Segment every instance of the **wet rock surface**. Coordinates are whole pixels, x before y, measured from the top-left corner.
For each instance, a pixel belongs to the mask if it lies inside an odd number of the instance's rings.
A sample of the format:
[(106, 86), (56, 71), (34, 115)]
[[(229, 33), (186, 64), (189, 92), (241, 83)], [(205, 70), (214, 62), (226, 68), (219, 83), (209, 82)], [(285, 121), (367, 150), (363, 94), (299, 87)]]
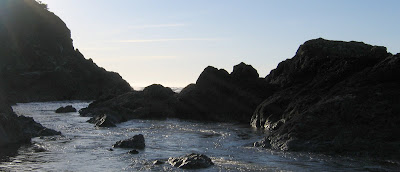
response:
[(145, 140), (143, 135), (142, 134), (138, 134), (129, 139), (116, 142), (113, 146), (115, 148), (129, 148), (140, 149), (144, 149), (145, 147)]
[(168, 159), (168, 163), (175, 167), (179, 168), (188, 169), (195, 169), (206, 168), (211, 166), (214, 165), (214, 164), (210, 158), (205, 155), (192, 153), (192, 154), (187, 155), (179, 157), (176, 158), (172, 157)]
[(77, 112), (77, 111), (72, 105), (68, 105), (68, 106), (58, 108), (55, 112), (58, 113), (66, 113), (73, 112)]
[(373, 157), (400, 158), (400, 130), (397, 126), (400, 122), (400, 56), (387, 53), (385, 47), (373, 46), (358, 42), (327, 41), (323, 39), (309, 40), (301, 46), (294, 57), (280, 63), (266, 78), (269, 83), (277, 86), (280, 89), (258, 106), (251, 120), (251, 126), (259, 128), (263, 128), (269, 131), (269, 136), (254, 145), (281, 150), (323, 152), (327, 153), (363, 155)]

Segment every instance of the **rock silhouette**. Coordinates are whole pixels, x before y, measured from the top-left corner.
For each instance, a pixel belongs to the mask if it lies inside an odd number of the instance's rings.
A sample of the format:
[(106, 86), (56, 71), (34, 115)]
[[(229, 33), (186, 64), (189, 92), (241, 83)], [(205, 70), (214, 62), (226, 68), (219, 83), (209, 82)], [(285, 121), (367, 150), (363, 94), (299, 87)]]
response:
[(58, 113), (66, 113), (73, 112), (77, 112), (77, 111), (72, 105), (68, 105), (68, 106), (58, 108), (55, 112)]
[(129, 84), (124, 80), (117, 73), (109, 72), (99, 67), (90, 59), (85, 59), (83, 55), (78, 50), (73, 47), (70, 31), (61, 19), (34, 0), (1, 0), (0, 6), (0, 26), (0, 70), (3, 77), (5, 95), (8, 101), (13, 102), (51, 101), (64, 100), (92, 100), (111, 95), (116, 95), (127, 92), (132, 90)]
[(397, 126), (400, 122), (400, 58), (398, 54), (394, 55), (387, 53), (385, 47), (373, 46), (358, 42), (350, 42), (332, 41), (321, 39), (306, 41), (299, 49), (294, 57), (280, 63), (266, 78), (269, 84), (274, 85), (280, 89), (258, 106), (251, 120), (251, 125), (258, 128), (264, 128), (269, 131), (270, 135), (254, 145), (281, 150), (306, 151), (346, 154), (353, 154), (397, 158), (398, 160), (400, 153), (400, 130)]

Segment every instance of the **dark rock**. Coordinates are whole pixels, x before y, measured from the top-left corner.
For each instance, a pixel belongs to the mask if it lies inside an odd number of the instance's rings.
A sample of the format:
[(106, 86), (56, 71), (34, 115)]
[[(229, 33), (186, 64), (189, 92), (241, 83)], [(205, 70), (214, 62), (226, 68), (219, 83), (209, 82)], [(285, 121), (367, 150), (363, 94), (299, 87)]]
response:
[(136, 150), (132, 150), (127, 153), (131, 154), (138, 154), (140, 153)]
[(116, 125), (114, 123), (115, 120), (114, 120), (110, 117), (108, 115), (104, 114), (105, 115), (93, 117), (87, 122), (93, 123), (96, 125), (94, 126), (101, 127), (116, 127)]
[(112, 72), (108, 72), (102, 68), (98, 67), (91, 59), (86, 59), (73, 45), (70, 31), (62, 20), (53, 13), (42, 7), (39, 3), (34, 0), (2, 0), (0, 4), (1, 15), (6, 17), (0, 17), (0, 70), (3, 76), (4, 82), (5, 96), (8, 101), (13, 102), (51, 101), (68, 100), (92, 100), (111, 95), (113, 96), (132, 91), (130, 86), (119, 74)]
[(185, 169), (192, 169), (207, 168), (215, 164), (210, 160), (210, 158), (205, 155), (192, 153), (193, 154), (186, 155), (181, 157), (175, 158), (172, 157), (168, 159), (168, 161), (172, 166)]
[(252, 66), (242, 63), (240, 63), (234, 67), (233, 72), (230, 74), (222, 69), (218, 69), (209, 66), (200, 75), (196, 83), (188, 86), (181, 91), (177, 96), (179, 104), (178, 111), (178, 117), (180, 118), (215, 121), (233, 122), (248, 123), (256, 107), (267, 97), (272, 93), (273, 89), (265, 80), (258, 77), (258, 73)]
[(58, 108), (55, 112), (58, 113), (66, 113), (73, 112), (77, 112), (77, 111), (72, 105), (68, 105), (68, 106)]
[(12, 110), (8, 103), (5, 99), (3, 92), (3, 85), (4, 83), (0, 74), (0, 147), (7, 146), (5, 145), (24, 143), (29, 143), (32, 137), (47, 136), (54, 135), (58, 135), (62, 133), (44, 127), (38, 123), (35, 122), (32, 118), (21, 116), (17, 116)]
[(115, 148), (127, 148), (144, 149), (145, 147), (145, 140), (143, 135), (141, 134), (137, 135), (136, 135), (129, 139), (121, 141), (116, 142), (113, 146)]
[(278, 90), (257, 107), (252, 118), (251, 125), (260, 128), (265, 128), (269, 134), (265, 139), (255, 145), (280, 150), (305, 151), (360, 155), (400, 159), (400, 130), (397, 126), (400, 122), (400, 64), (400, 56), (387, 53), (385, 47), (373, 46), (358, 42), (327, 41), (323, 39), (309, 40), (301, 46), (294, 57), (280, 63), (266, 78), (269, 83), (277, 86)]
[(153, 160), (153, 165), (159, 165), (164, 164), (164, 161), (159, 160), (155, 160), (154, 162)]
[(114, 151), (114, 149), (110, 148), (111, 149), (107, 149), (110, 151)]
[(103, 115), (103, 114), (107, 114), (107, 118), (111, 118), (111, 122), (118, 123), (126, 121), (130, 119), (135, 119), (139, 118), (144, 119), (161, 119), (169, 117), (173, 117), (176, 113), (175, 111), (176, 98), (173, 96), (177, 95), (169, 88), (161, 86), (163, 85), (154, 84), (147, 87), (142, 91), (134, 91), (127, 93), (108, 99), (98, 100), (90, 104), (88, 108), (85, 108), (80, 111), (81, 116), (88, 116), (95, 117), (89, 122), (95, 123), (96, 119), (100, 119)]

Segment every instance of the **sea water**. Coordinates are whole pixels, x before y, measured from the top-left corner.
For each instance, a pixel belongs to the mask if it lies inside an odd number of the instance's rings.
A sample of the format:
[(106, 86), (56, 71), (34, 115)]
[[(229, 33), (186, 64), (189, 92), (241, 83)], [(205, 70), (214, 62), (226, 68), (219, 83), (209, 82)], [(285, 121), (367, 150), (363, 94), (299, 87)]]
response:
[[(87, 123), (88, 117), (82, 117), (77, 113), (56, 114), (54, 111), (61, 106), (71, 105), (78, 109), (88, 106), (89, 102), (47, 102), (43, 103), (26, 103), (13, 106), (14, 111), (18, 114), (32, 117), (44, 126), (62, 132), (61, 136), (40, 137), (32, 139), (32, 144), (19, 147), (16, 152), (1, 158), (0, 171), (127, 171), (185, 171), (174, 167), (166, 163), (159, 165), (152, 165), (155, 160), (167, 161), (168, 157), (178, 157), (186, 154), (195, 153), (205, 154), (211, 158), (215, 165), (209, 168), (197, 170), (198, 171), (394, 171), (399, 170), (400, 165), (396, 162), (382, 160), (378, 162), (361, 158), (337, 156), (330, 156), (300, 152), (285, 152), (253, 147), (253, 143), (261, 139), (266, 134), (261, 130), (256, 130), (246, 125), (227, 123), (216, 123), (180, 120), (176, 119), (158, 120), (133, 120), (119, 124), (113, 128), (97, 128), (93, 124)], [(130, 149), (111, 148), (113, 144), (118, 141), (129, 138), (137, 134), (144, 134), (146, 145), (145, 150), (138, 150), (140, 154), (129, 154)]]

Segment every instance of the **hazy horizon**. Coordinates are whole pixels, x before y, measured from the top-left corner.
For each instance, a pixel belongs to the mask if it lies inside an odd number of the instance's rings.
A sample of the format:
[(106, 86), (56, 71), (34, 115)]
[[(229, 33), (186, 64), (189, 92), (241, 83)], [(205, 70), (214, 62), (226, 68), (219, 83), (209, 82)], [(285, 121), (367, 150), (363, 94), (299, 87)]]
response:
[(253, 66), (259, 72), (260, 77), (264, 77), (282, 61), (293, 56), (301, 44), (308, 40), (321, 37), (327, 39), (349, 41), (361, 41), (368, 44), (386, 46), (389, 52), (396, 54), (400, 52), (400, 35), (397, 31), (400, 25), (397, 21), (400, 14), (398, 8), (400, 1), (391, 0), (383, 1), (319, 1), (313, 0), (295, 1), (192, 1), (174, 0), (170, 1), (140, 0), (124, 1), (118, 0), (114, 1), (42, 0), (49, 8), (53, 12), (63, 20), (71, 31), (75, 47), (83, 53), (85, 57), (93, 59), (95, 63), (107, 70), (117, 72), (135, 88), (142, 87), (155, 83), (171, 87), (183, 87), (195, 81), (205, 67), (212, 66), (226, 69), (229, 73), (235, 65), (244, 62)]

